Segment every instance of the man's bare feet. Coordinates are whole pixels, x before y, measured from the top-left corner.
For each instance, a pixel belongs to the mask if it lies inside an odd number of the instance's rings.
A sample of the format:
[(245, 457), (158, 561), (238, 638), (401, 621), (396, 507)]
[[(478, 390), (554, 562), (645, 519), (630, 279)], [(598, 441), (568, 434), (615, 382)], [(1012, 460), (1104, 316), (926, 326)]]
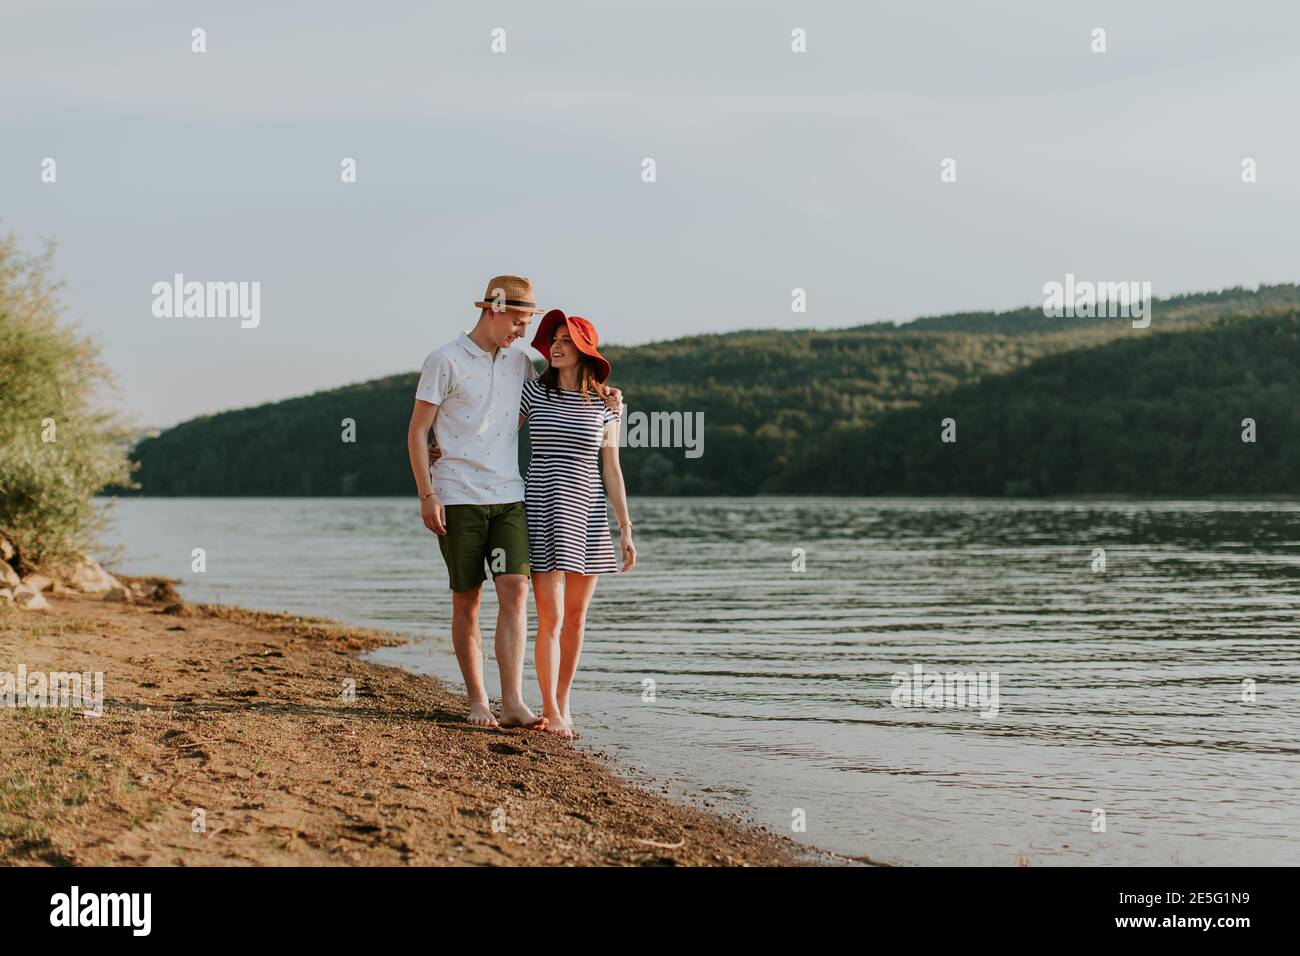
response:
[(477, 726), (494, 727), (499, 726), (487, 702), (477, 702), (471, 704), (467, 717), (468, 722)]
[(507, 728), (524, 728), (538, 730), (546, 729), (549, 722), (546, 717), (539, 717), (522, 704), (507, 708), (503, 703), (502, 710), (502, 717), (500, 726)]

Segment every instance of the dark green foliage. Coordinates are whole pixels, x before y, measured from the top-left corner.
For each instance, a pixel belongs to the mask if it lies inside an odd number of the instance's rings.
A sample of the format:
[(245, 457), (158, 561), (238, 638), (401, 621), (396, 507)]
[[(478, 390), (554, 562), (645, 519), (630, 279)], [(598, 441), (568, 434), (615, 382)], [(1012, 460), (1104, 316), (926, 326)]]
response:
[[(1263, 285), (1257, 291), (1236, 287), (1215, 292), (1193, 293), (1154, 301), (1154, 311), (1160, 328), (1167, 329), (1170, 325), (1216, 318), (1229, 314), (1240, 317), (1273, 313), (1286, 309), (1300, 308), (1300, 287), (1291, 283), (1272, 286)], [(1068, 321), (1076, 327), (1106, 324), (1114, 320), (1100, 318), (1063, 320), (1045, 317), (1041, 307), (1031, 307), (1002, 313), (976, 312), (919, 318), (907, 324), (907, 328), (915, 330), (976, 332), (1015, 335), (1049, 331), (1059, 328), (1062, 321)], [(1058, 282), (1065, 277), (1055, 277)]]
[[(1282, 494), (1297, 491), (1295, 310), (1300, 303), (1300, 287), (1288, 285), (1193, 295), (1157, 302), (1150, 331), (1133, 330), (1128, 319), (1049, 320), (1037, 309), (919, 319), (914, 324), (829, 331), (748, 331), (605, 349), (631, 412), (678, 411), (704, 414), (704, 455), (690, 460), (680, 448), (623, 448), (621, 455), (632, 494), (879, 493), (918, 494)], [(138, 446), (139, 478), (149, 495), (412, 495), (404, 438), (417, 377), (412, 373), (187, 422)], [(1260, 442), (1243, 446), (1239, 421), (1248, 416), (1259, 422)], [(939, 420), (958, 419), (958, 444), (939, 443)], [(340, 441), (344, 418), (356, 420), (356, 444)]]
[[(867, 432), (844, 428), (811, 443), (802, 464), (788, 471), (774, 490), (795, 492), (815, 481), (823, 492), (839, 494), (919, 494), (1032, 495), (1128, 494), (1164, 497), (1216, 495), (1300, 495), (1300, 312), (1278, 317), (1220, 322), (1208, 328), (1134, 338), (1044, 358), (1025, 369), (957, 389), (914, 408), (889, 415)], [(942, 420), (956, 420), (957, 442), (940, 441)], [(1256, 442), (1242, 442), (1243, 419), (1256, 422)]]

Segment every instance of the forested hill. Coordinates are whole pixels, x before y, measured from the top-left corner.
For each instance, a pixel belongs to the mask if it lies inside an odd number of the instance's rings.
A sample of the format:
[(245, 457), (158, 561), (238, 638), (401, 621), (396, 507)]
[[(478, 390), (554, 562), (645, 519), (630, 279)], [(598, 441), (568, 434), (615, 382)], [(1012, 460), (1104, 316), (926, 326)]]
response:
[[(1282, 284), (1252, 290), (1238, 287), (1212, 292), (1192, 293), (1153, 301), (1153, 315), (1158, 317), (1158, 328), (1168, 330), (1171, 326), (1219, 318), (1224, 316), (1245, 317), (1271, 314), (1290, 309), (1300, 309), (1300, 285)], [(1059, 327), (1063, 320), (1046, 317), (1040, 305), (1004, 312), (971, 312), (919, 318), (899, 327), (915, 331), (956, 331), (1015, 335), (1051, 331)], [(1114, 320), (1094, 318), (1067, 320), (1076, 327), (1106, 324)]]
[[(689, 458), (683, 448), (625, 447), (621, 457), (632, 494), (1069, 494), (1300, 494), (1295, 411), (1300, 408), (1296, 332), (1300, 287), (1288, 285), (1184, 296), (1155, 302), (1151, 328), (1135, 331), (1127, 319), (1047, 319), (1039, 309), (932, 317), (908, 323), (828, 331), (744, 331), (606, 349), (631, 412), (703, 413), (703, 455)], [(417, 375), (412, 372), (267, 405), (193, 419), (139, 444), (134, 452), (145, 495), (410, 495), (414, 486), (406, 459), (405, 436)], [(1258, 422), (1258, 441), (1242, 450), (1240, 421), (1251, 416)], [(956, 419), (957, 442), (940, 442), (942, 418)], [(342, 441), (343, 419), (355, 421), (355, 442)]]
[(808, 442), (807, 454), (773, 483), (773, 491), (797, 492), (810, 484), (830, 494), (1003, 495), (1013, 496), (1123, 494), (1155, 497), (1300, 494), (1300, 311), (1281, 316), (1217, 322), (1208, 328), (1114, 341), (1104, 346), (1048, 356), (1014, 372), (963, 386), (881, 419), (871, 429), (837, 428)]

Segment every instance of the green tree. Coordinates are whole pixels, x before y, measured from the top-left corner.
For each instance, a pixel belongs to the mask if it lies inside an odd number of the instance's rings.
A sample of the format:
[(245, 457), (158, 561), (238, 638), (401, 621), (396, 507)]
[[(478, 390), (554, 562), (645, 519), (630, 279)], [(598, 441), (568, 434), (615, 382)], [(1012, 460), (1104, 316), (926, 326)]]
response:
[(0, 236), (0, 530), (16, 544), (24, 567), (55, 563), (91, 545), (103, 515), (93, 496), (109, 485), (130, 483), (129, 434), (118, 416), (101, 402), (112, 383), (109, 372), (100, 361), (98, 345), (63, 321), (58, 296), (62, 283), (50, 280), (55, 247), (49, 242), (40, 255), (23, 255), (14, 235)]

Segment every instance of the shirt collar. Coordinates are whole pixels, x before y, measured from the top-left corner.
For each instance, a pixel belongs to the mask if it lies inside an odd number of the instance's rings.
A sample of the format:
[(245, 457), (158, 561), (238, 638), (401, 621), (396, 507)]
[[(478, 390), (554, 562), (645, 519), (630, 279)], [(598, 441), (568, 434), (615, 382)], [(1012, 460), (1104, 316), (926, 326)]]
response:
[(462, 347), (473, 356), (480, 357), (488, 356), (489, 353), (476, 344), (469, 335), (467, 330), (462, 332), (462, 335), (459, 340)]

